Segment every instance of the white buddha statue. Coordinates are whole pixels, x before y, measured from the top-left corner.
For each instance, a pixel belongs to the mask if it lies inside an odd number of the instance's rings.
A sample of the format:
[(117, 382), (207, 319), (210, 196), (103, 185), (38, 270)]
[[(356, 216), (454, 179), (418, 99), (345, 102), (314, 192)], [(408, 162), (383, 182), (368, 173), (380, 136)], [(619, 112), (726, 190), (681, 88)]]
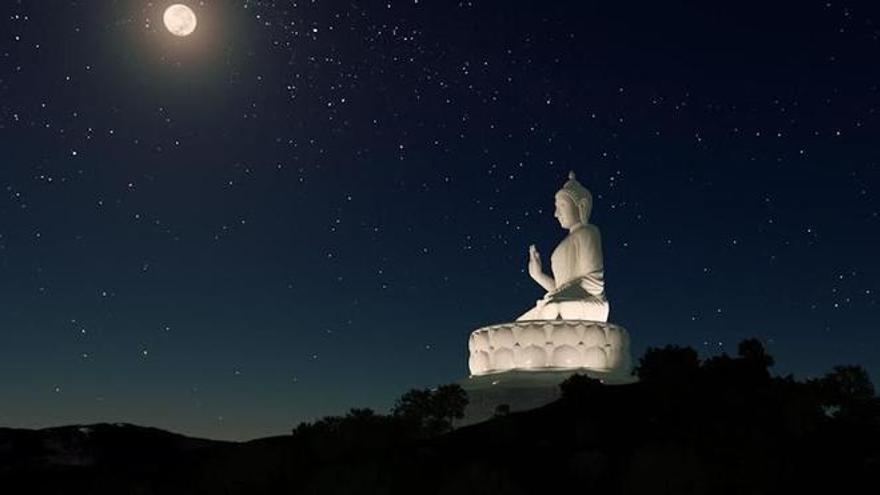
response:
[(608, 383), (627, 383), (632, 380), (628, 332), (622, 327), (608, 322), (609, 306), (604, 290), (604, 269), (600, 233), (596, 226), (589, 223), (593, 196), (569, 173), (569, 179), (555, 196), (555, 217), (568, 233), (555, 249), (550, 257), (550, 275), (544, 272), (539, 253), (533, 244), (529, 249), (528, 273), (546, 292), (545, 296), (530, 310), (513, 322), (499, 323), (479, 328), (472, 332), (468, 344), (471, 376), (494, 375), (492, 384), (500, 383), (497, 373), (515, 372), (502, 380), (513, 379), (520, 372), (552, 372), (545, 377), (563, 376), (573, 370), (581, 370)]
[(591, 193), (579, 183), (571, 171), (568, 180), (555, 196), (555, 217), (567, 232), (550, 257), (550, 275), (544, 272), (540, 256), (534, 245), (529, 246), (528, 274), (547, 292), (531, 309), (513, 322), (502, 322), (481, 327), (471, 332), (468, 342), (468, 366), (471, 377), (461, 382), (469, 397), (465, 425), (491, 418), (499, 405), (506, 405), (510, 411), (528, 410), (546, 404), (559, 398), (559, 384), (574, 373), (585, 374), (606, 384), (624, 384), (633, 383), (629, 333), (624, 327), (608, 322), (609, 306), (604, 290), (604, 267), (600, 233), (597, 227), (588, 222), (593, 205)]
[(540, 254), (534, 245), (530, 245), (528, 270), (531, 278), (547, 291), (544, 297), (536, 303), (535, 307), (520, 316), (516, 321), (541, 320), (588, 320), (607, 323), (609, 311), (609, 305), (604, 293), (604, 269), (600, 234), (597, 227), (588, 222), (592, 207), (592, 194), (576, 180), (574, 172), (569, 172), (569, 179), (555, 196), (555, 216), (562, 227), (569, 232), (552, 253), (550, 260), (552, 277), (543, 272)]

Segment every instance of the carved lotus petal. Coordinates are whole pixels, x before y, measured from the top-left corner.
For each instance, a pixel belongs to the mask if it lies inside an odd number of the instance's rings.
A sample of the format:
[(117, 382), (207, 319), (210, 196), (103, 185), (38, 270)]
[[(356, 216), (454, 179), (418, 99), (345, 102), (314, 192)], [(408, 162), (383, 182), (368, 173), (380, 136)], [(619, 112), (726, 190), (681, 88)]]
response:
[(492, 355), (492, 363), (493, 369), (501, 371), (502, 370), (507, 370), (515, 367), (514, 354), (510, 348), (497, 348)]
[(582, 360), (582, 355), (575, 347), (567, 345), (557, 347), (554, 351), (552, 360), (553, 366), (558, 367), (569, 368), (580, 367)]
[(531, 346), (543, 346), (546, 342), (546, 335), (544, 329), (538, 326), (528, 326), (520, 330), (518, 341), (522, 347)]
[(625, 331), (619, 328), (613, 327), (608, 329), (608, 343), (616, 350), (622, 350), (628, 348), (628, 337)]
[(516, 363), (517, 367), (529, 369), (545, 367), (547, 364), (547, 354), (543, 348), (532, 345), (519, 350), (516, 354)]
[(478, 332), (474, 332), (469, 340), (469, 349), (471, 352), (478, 351), (488, 351), (490, 346), (489, 339), (487, 333), (488, 332), (480, 331)]
[(604, 331), (599, 326), (588, 326), (585, 330), (582, 339), (585, 346), (589, 348), (597, 346), (604, 347), (606, 340)]
[(556, 345), (576, 346), (580, 340), (578, 333), (575, 327), (566, 325), (562, 325), (554, 328), (551, 337), (551, 341)]
[(501, 328), (490, 330), (489, 334), (490, 344), (496, 348), (512, 348), (515, 342), (514, 334), (510, 327), (501, 327)]
[(478, 351), (471, 353), (469, 360), (469, 367), (471, 374), (481, 374), (489, 371), (491, 366), (488, 352), (482, 351)]
[(607, 357), (605, 351), (600, 347), (587, 347), (584, 352), (584, 366), (588, 368), (602, 370), (607, 369)]

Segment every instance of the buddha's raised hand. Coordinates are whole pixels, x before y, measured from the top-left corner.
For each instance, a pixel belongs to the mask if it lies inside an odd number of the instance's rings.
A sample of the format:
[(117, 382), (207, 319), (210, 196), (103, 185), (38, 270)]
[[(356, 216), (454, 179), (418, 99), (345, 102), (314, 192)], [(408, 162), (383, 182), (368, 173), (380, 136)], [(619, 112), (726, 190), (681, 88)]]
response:
[(528, 269), (529, 273), (532, 278), (537, 280), (543, 273), (540, 255), (534, 244), (529, 245), (529, 260)]

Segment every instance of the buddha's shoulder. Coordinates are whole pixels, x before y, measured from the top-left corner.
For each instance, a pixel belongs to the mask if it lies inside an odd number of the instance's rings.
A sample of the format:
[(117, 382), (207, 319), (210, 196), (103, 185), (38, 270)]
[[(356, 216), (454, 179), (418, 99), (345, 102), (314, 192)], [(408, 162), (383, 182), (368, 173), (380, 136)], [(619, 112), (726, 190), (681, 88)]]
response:
[(581, 228), (576, 230), (571, 234), (574, 236), (581, 239), (586, 240), (598, 239), (600, 237), (600, 233), (598, 227), (592, 224), (587, 223)]

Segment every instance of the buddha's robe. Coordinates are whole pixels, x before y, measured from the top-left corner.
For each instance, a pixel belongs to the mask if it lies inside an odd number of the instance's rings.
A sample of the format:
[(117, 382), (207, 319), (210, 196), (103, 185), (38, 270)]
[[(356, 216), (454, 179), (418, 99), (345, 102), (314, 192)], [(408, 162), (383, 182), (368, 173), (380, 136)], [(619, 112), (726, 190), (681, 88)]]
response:
[(586, 224), (569, 233), (554, 250), (551, 256), (551, 270), (555, 284), (555, 289), (547, 293), (542, 300), (537, 301), (536, 306), (518, 318), (518, 320), (537, 320), (550, 319), (608, 321), (609, 306), (604, 294), (604, 267), (599, 229), (591, 224)]

